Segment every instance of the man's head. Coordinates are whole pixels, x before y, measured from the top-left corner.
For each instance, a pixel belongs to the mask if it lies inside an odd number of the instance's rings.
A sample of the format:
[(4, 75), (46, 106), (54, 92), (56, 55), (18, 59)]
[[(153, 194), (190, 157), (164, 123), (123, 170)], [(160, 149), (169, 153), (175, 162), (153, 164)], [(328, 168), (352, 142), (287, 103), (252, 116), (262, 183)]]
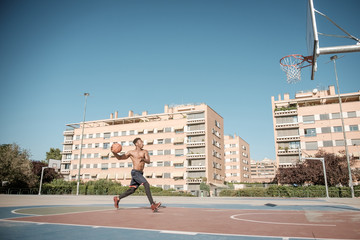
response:
[(144, 145), (142, 140), (140, 139), (142, 138), (136, 138), (133, 140), (133, 144), (137, 147), (138, 147), (142, 149)]

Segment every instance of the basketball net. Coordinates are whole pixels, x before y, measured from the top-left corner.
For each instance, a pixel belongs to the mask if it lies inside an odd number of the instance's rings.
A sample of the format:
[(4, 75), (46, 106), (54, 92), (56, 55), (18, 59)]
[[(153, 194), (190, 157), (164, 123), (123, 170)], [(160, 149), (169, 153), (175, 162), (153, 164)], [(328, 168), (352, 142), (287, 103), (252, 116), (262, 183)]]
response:
[[(286, 73), (287, 81), (287, 83), (296, 83), (301, 80), (301, 70), (302, 68), (310, 66), (312, 61), (312, 56), (308, 56), (306, 57), (299, 54), (293, 54), (284, 57), (280, 59), (280, 66), (282, 70)], [(304, 62), (306, 62), (310, 64), (304, 66)]]

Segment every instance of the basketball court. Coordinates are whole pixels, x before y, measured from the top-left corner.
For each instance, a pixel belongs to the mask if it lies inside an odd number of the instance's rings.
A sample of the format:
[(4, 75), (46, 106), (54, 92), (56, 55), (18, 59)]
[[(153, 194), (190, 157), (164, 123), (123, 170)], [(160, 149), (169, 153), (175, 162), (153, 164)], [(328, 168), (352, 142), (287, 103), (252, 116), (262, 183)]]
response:
[[(157, 214), (151, 211), (144, 197), (131, 197), (121, 205), (120, 209), (116, 210), (113, 206), (111, 196), (95, 197), (93, 201), (90, 196), (52, 196), (51, 200), (46, 196), (34, 196), (23, 206), (4, 206), (0, 208), (0, 230), (2, 239), (51, 239), (72, 239), (76, 238), (99, 239), (132, 239), (136, 238), (155, 239), (313, 239), (360, 239), (360, 201), (356, 199), (348, 199), (350, 204), (346, 204), (340, 199), (330, 201), (323, 199), (309, 199), (217, 198), (199, 198), (165, 197), (158, 199), (164, 203)], [(8, 205), (16, 205), (18, 201), (28, 196), (10, 196), (14, 199)], [(57, 205), (32, 205), (38, 202), (46, 201), (50, 203), (65, 203)], [(8, 199), (3, 200), (4, 196), (0, 196), (4, 204)]]

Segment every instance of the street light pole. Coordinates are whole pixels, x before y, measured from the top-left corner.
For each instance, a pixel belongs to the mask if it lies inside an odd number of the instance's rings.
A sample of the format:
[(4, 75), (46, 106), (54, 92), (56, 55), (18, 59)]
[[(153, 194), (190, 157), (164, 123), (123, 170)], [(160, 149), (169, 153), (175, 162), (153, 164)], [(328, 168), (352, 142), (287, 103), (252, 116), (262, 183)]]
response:
[(349, 186), (351, 189), (351, 193), (353, 199), (354, 197), (354, 190), (353, 186), (351, 170), (350, 163), (349, 155), (348, 151), (347, 140), (346, 136), (344, 120), (342, 110), (342, 102), (340, 94), (338, 79), (337, 71), (336, 66), (336, 59), (338, 58), (337, 55), (335, 55), (329, 58), (334, 62), (334, 66), (336, 82), (337, 87), (338, 95), (340, 110), (340, 116), (342, 124), (342, 129), (344, 140), (345, 147), (345, 151), (347, 162), (348, 169), (349, 175)]
[(76, 195), (79, 195), (80, 176), (81, 165), (82, 155), (83, 138), (85, 122), (86, 114), (87, 97), (91, 94), (87, 93), (84, 93), (85, 99), (84, 113), (83, 117), (82, 130), (81, 137), (80, 150), (80, 154), (78, 170), (77, 188), (77, 192)]

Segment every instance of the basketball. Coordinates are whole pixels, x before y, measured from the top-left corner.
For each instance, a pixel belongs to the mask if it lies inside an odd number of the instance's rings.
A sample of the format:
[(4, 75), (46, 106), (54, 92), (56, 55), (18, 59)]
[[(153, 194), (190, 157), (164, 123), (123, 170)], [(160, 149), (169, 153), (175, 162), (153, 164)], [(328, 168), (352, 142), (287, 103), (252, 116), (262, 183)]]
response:
[(122, 150), (122, 145), (118, 143), (114, 143), (111, 147), (111, 151), (115, 153), (120, 153)]

